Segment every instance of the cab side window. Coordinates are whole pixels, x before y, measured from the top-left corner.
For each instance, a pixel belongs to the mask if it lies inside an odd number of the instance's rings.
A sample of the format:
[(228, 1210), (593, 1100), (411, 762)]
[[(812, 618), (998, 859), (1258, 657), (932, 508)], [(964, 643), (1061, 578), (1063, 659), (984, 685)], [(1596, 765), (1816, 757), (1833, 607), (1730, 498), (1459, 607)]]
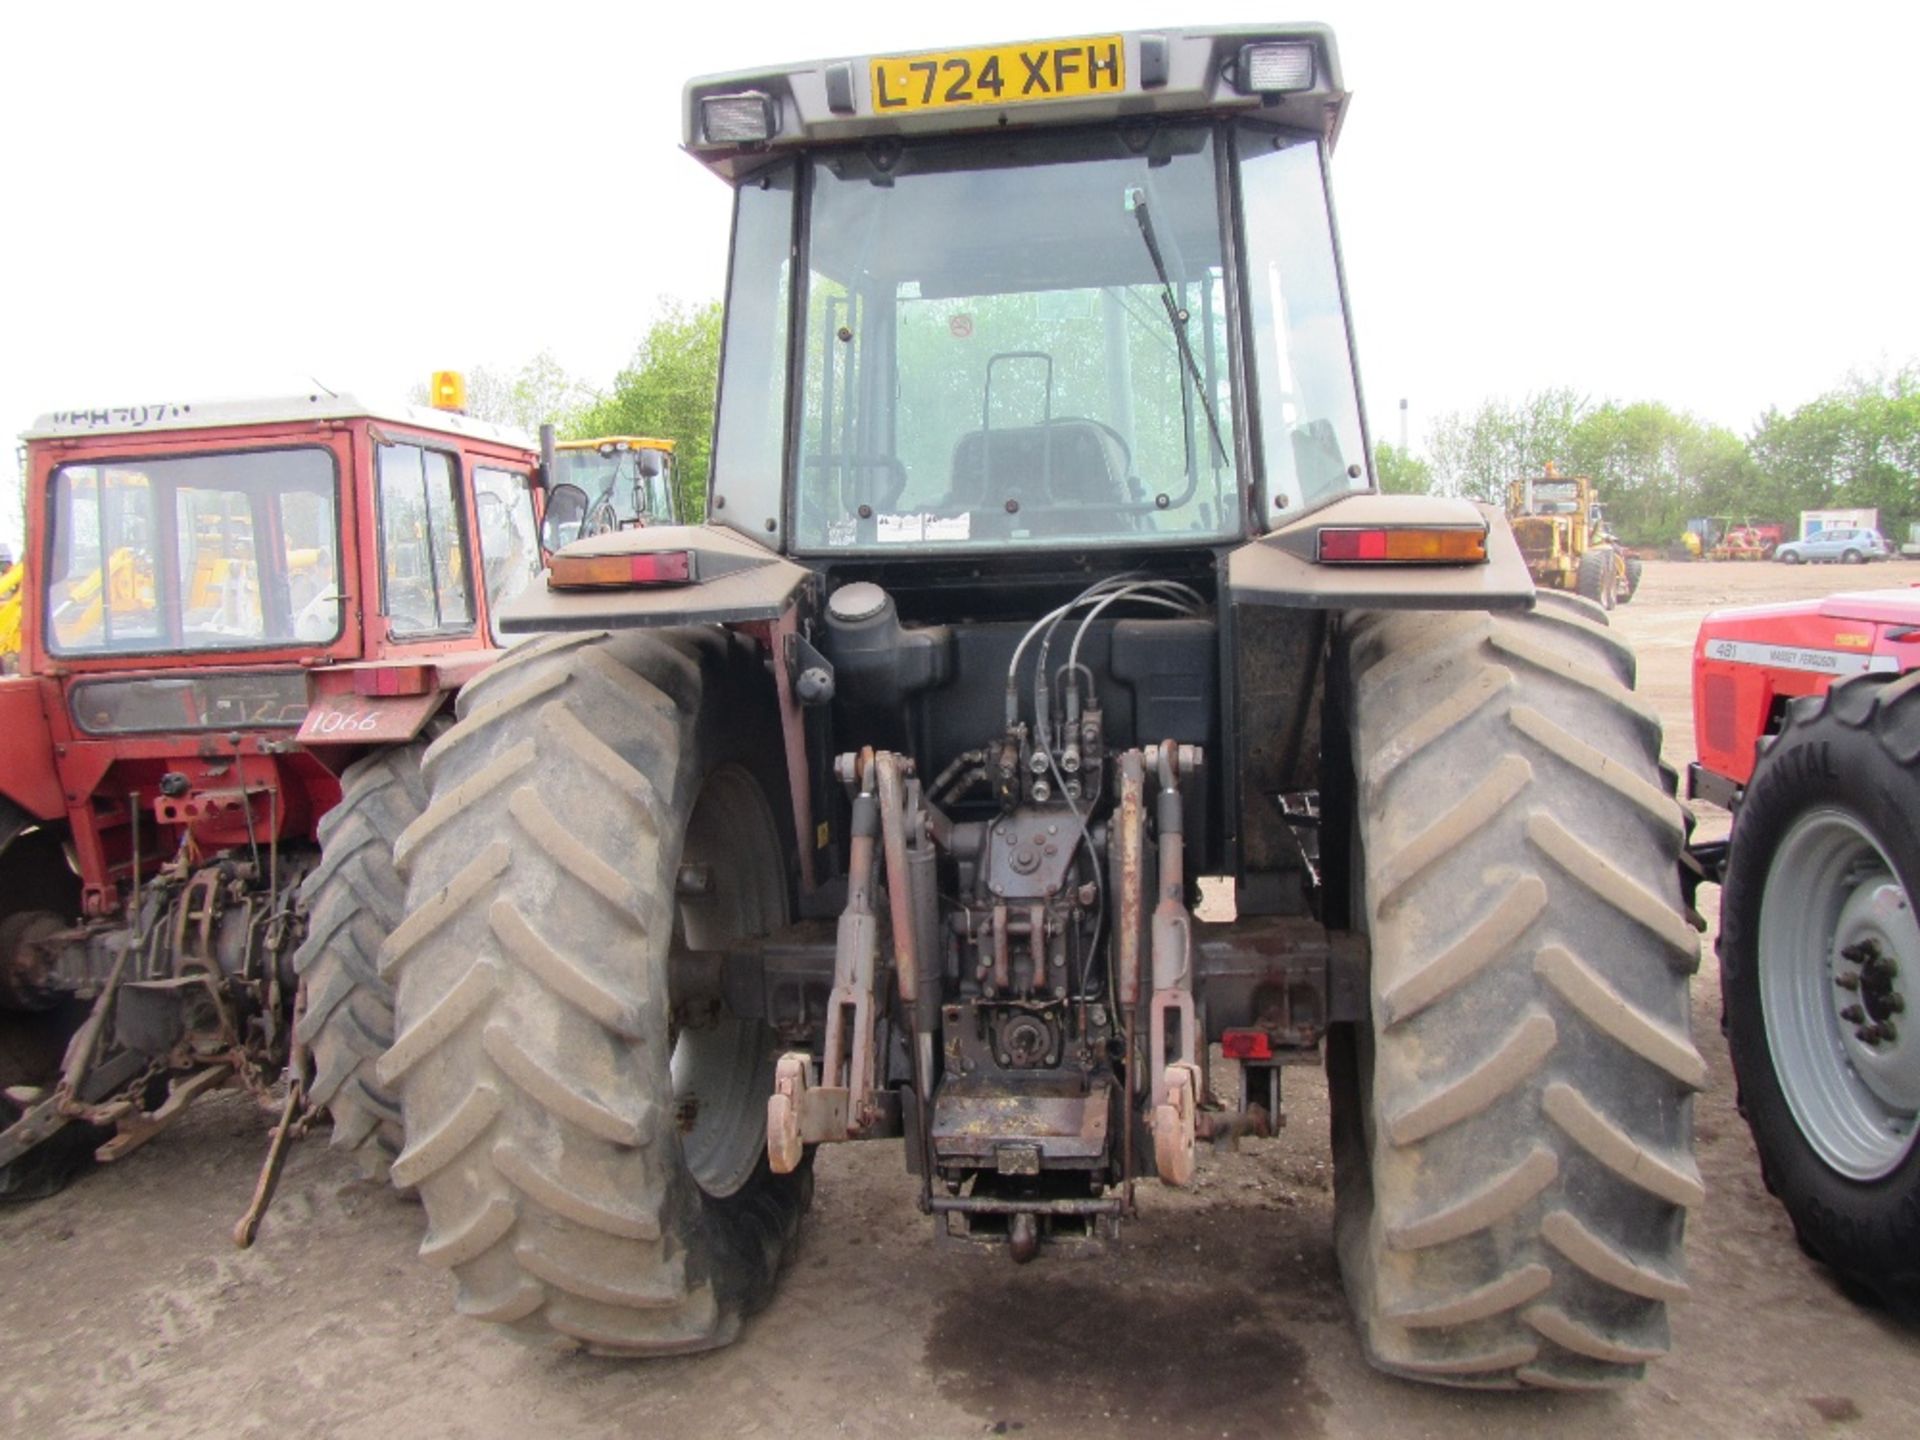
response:
[(425, 634), (471, 629), (473, 612), (458, 488), (459, 469), (451, 454), (410, 444), (391, 443), (378, 446), (377, 461), (381, 516), (384, 609), (395, 634)]
[(474, 472), (475, 509), (478, 520), (481, 561), (494, 640), (508, 644), (513, 639), (500, 633), (497, 610), (502, 603), (525, 590), (540, 576), (543, 566), (528, 474), (480, 466)]

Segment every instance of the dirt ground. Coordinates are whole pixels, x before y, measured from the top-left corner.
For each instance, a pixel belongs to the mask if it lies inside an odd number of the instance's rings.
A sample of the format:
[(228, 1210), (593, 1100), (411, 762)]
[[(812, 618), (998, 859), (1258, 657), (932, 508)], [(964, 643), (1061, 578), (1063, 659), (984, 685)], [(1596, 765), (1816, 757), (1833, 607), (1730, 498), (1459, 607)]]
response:
[[(818, 1199), (778, 1298), (728, 1351), (684, 1360), (633, 1365), (523, 1349), (452, 1313), (448, 1281), (416, 1260), (419, 1207), (359, 1182), (320, 1142), (300, 1146), (257, 1248), (236, 1253), (227, 1235), (250, 1192), (269, 1121), (234, 1095), (205, 1104), (174, 1132), (49, 1201), (0, 1210), (0, 1435), (505, 1437), (779, 1435), (1307, 1437), (1690, 1437), (1911, 1436), (1920, 1430), (1920, 1336), (1854, 1305), (1797, 1250), (1786, 1221), (1762, 1188), (1718, 1033), (1719, 990), (1710, 959), (1695, 989), (1695, 1032), (1713, 1076), (1695, 1111), (1699, 1158), (1710, 1192), (1687, 1238), (1694, 1300), (1674, 1312), (1674, 1354), (1633, 1391), (1596, 1397), (1484, 1396), (1409, 1385), (1372, 1374), (1361, 1360), (1334, 1273), (1325, 1088), (1316, 1069), (1287, 1072), (1289, 1124), (1280, 1139), (1208, 1156), (1191, 1193), (1143, 1190), (1143, 1216), (1104, 1259), (1049, 1258), (1020, 1269), (995, 1255), (940, 1248), (915, 1208), (897, 1144), (843, 1147), (820, 1156)], [(1649, 563), (1641, 595), (1615, 619), (1641, 653), (1641, 687), (1667, 717), (1668, 758), (1679, 766), (1691, 757), (1688, 664), (1697, 621), (1710, 608), (1920, 580), (1920, 565), (1874, 569)]]

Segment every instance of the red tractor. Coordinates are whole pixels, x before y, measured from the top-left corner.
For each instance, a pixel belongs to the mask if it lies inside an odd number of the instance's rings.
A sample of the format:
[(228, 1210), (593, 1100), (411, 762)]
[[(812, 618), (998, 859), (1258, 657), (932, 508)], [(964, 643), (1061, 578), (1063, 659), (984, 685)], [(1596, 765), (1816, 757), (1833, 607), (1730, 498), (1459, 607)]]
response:
[(1696, 643), (1694, 701), (1700, 760), (1690, 768), (1691, 793), (1734, 811), (1731, 840), (1695, 851), (1723, 886), (1720, 941), (1725, 1023), (1742, 1107), (1757, 1144), (1767, 1184), (1788, 1210), (1803, 1247), (1854, 1287), (1908, 1314), (1920, 1309), (1920, 1046), (1905, 999), (1920, 972), (1920, 935), (1911, 898), (1920, 894), (1920, 675), (1920, 591), (1889, 589), (1709, 614)]
[(390, 1000), (372, 961), (402, 899), (390, 862), (392, 840), (425, 803), (420, 771), (429, 731), (461, 685), (498, 655), (492, 608), (539, 575), (538, 452), (527, 439), (453, 413), (372, 407), (327, 392), (276, 400), (62, 412), (42, 417), (27, 435), (27, 538), (21, 671), (0, 681), (0, 1195), (47, 1194), (91, 1155), (111, 1160), (142, 1143), (206, 1090), (242, 1084), (263, 1097), (291, 1059), (313, 1061), (310, 1100), (331, 1110), (335, 1137), (378, 1173), (394, 1146), (398, 1112), (369, 1077), (391, 1029)]

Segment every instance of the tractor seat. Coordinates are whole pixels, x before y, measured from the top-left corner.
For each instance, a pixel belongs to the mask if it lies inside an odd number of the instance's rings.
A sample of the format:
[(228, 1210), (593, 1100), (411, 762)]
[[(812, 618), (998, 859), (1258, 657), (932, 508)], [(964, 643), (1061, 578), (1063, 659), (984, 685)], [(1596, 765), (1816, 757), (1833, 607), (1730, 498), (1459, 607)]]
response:
[(1034, 505), (1117, 506), (1128, 501), (1127, 460), (1120, 441), (1097, 424), (1084, 420), (1063, 419), (1036, 426), (972, 431), (961, 435), (955, 446), (952, 467), (951, 502), (955, 507), (988, 512), (1000, 511), (1008, 498)]

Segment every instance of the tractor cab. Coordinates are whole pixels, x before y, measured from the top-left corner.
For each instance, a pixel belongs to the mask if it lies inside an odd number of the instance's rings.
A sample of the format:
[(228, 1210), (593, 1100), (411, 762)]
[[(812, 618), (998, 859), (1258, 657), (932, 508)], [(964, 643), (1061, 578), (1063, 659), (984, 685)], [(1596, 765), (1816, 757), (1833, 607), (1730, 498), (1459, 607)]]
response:
[[(0, 705), (41, 738), (1, 782), (8, 798), (71, 817), (91, 914), (117, 911), (141, 849), (166, 843), (155, 817), (189, 825), (203, 849), (303, 833), (338, 794), (328, 769), (285, 743), (307, 735), (310, 675), (386, 661), (493, 651), (493, 607), (536, 580), (541, 564), (534, 491), (538, 454), (531, 440), (445, 410), (369, 407), (349, 396), (319, 395), (45, 414), (28, 433), (29, 561), (22, 611), (24, 675), (0, 684)], [(154, 812), (139, 843), (128, 797)], [(194, 804), (204, 787), (251, 798)], [(97, 804), (93, 793), (104, 785), (114, 804)]]
[[(552, 486), (560, 501), (549, 509), (549, 542), (556, 547), (578, 538), (629, 528), (682, 523), (676, 473), (674, 440), (638, 436), (615, 436), (557, 441), (552, 458)], [(560, 490), (561, 485), (575, 487), (578, 496)]]
[(735, 239), (713, 486), (713, 519), (796, 554), (841, 559), (1094, 546), (1163, 551), (1220, 545), (1369, 487), (1369, 462), (1324, 169), (1347, 99), (1325, 34), (1187, 31), (854, 61), (696, 81), (687, 91), (687, 147), (737, 190)]

